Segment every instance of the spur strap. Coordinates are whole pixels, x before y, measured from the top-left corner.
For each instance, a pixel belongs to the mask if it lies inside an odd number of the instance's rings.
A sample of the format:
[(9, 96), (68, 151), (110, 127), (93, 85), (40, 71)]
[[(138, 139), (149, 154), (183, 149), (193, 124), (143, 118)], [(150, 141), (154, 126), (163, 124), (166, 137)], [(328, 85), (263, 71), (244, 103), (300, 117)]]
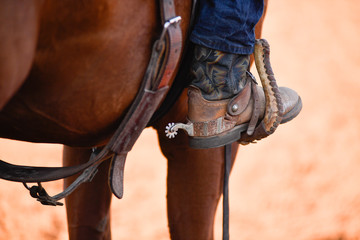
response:
[[(16, 165), (10, 164), (0, 160), (0, 178), (7, 180), (26, 183), (32, 183), (37, 182), (39, 186), (34, 186), (30, 188), (26, 186), (30, 191), (32, 196), (38, 199), (42, 204), (51, 205), (59, 205), (58, 200), (65, 197), (78, 187), (82, 183), (90, 180), (96, 172), (97, 165), (112, 157), (112, 162), (110, 172), (110, 185), (113, 192), (116, 196), (121, 198), (122, 194), (122, 180), (125, 159), (127, 154), (131, 149), (137, 139), (164, 97), (169, 89), (168, 85), (178, 67), (182, 46), (182, 36), (181, 29), (178, 23), (182, 18), (175, 15), (175, 5), (173, 0), (160, 0), (163, 25), (163, 30), (159, 39), (154, 43), (151, 57), (139, 91), (128, 111), (108, 144), (100, 150), (94, 149), (93, 153), (88, 162), (76, 166), (66, 167), (37, 167)], [(40, 182), (52, 181), (65, 178), (81, 172), (85, 171), (63, 192), (51, 198), (42, 187)]]

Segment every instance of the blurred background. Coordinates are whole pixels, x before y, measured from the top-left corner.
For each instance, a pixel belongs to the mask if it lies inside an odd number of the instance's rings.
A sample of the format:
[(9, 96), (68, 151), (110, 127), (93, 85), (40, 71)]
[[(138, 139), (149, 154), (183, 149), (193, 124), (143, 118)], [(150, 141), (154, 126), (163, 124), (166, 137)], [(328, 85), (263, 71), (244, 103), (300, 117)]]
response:
[[(255, 240), (259, 239), (276, 240), (290, 239), (301, 240), (360, 240), (360, 80), (360, 47), (360, 2), (356, 0), (304, 0), (300, 1), (278, 0), (270, 0), (263, 35), (270, 43), (272, 65), (279, 85), (290, 87), (298, 91), (302, 98), (304, 107), (300, 115), (293, 121), (280, 127), (273, 136), (258, 143), (240, 148), (230, 180), (230, 217), (231, 239)], [(123, 200), (113, 199), (112, 214), (113, 238), (122, 240), (141, 239), (157, 240), (169, 239), (166, 215), (166, 160), (155, 145), (156, 135), (152, 129), (146, 129), (136, 144), (127, 161), (125, 176), (125, 196)], [(7, 182), (0, 180), (0, 239), (67, 239), (65, 207), (44, 207), (32, 199), (20, 184)], [(0, 140), (0, 158), (20, 164), (30, 163), (40, 165), (61, 166), (61, 145), (31, 144), (5, 140)], [(215, 237), (221, 240), (221, 202), (216, 220)], [(50, 194), (62, 189), (62, 181), (48, 184)]]

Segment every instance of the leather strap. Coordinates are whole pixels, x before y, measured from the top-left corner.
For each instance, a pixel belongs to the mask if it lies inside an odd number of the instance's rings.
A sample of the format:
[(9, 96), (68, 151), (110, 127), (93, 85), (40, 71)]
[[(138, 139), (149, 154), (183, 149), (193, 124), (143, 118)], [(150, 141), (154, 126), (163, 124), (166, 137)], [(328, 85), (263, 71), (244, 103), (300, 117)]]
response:
[(232, 144), (228, 144), (224, 146), (224, 170), (223, 191), (223, 240), (229, 240), (229, 189), (229, 179), (231, 168), (231, 167), (231, 166)]
[[(124, 125), (121, 129), (118, 135), (109, 142), (109, 147), (115, 154), (111, 163), (110, 172), (109, 184), (112, 191), (117, 198), (122, 198), (123, 194), (123, 179), (126, 156), (145, 127), (150, 120), (153, 114), (169, 89), (168, 85), (170, 81), (174, 76), (174, 73), (177, 69), (180, 58), (182, 43), (182, 33), (179, 25), (170, 23), (176, 19), (175, 10), (175, 6), (173, 0), (163, 0), (160, 2), (162, 11), (162, 19), (164, 28), (159, 40), (154, 44), (151, 61), (148, 67), (147, 73), (143, 82), (151, 82), (151, 87), (145, 83), (144, 90), (139, 92), (130, 110), (130, 114), (125, 117), (126, 121), (123, 121)], [(164, 62), (160, 68), (157, 66), (151, 66), (151, 63), (160, 61)], [(150, 74), (151, 69), (158, 69), (158, 73)], [(154, 57), (157, 56), (158, 60)]]
[(112, 141), (110, 141), (108, 145), (111, 151), (115, 154), (112, 160), (110, 169), (110, 173), (109, 184), (114, 195), (119, 198), (122, 198), (123, 194), (123, 179), (125, 162), (127, 154), (132, 148), (142, 131), (146, 126), (152, 115), (161, 101), (164, 97), (168, 90), (168, 86), (166, 86), (155, 92), (151, 91), (144, 91), (144, 94), (135, 111), (130, 114), (126, 119), (128, 120), (123, 122), (123, 127)]
[[(228, 112), (231, 116), (235, 116), (241, 114), (246, 108), (247, 107), (250, 100), (251, 94), (251, 87), (252, 81), (249, 79), (248, 80), (246, 84), (242, 90), (236, 96), (232, 98), (228, 104), (227, 109), (227, 114)], [(235, 104), (237, 107), (234, 111), (233, 107)], [(249, 78), (251, 77), (247, 76), (247, 78)]]
[(249, 135), (252, 135), (258, 122), (260, 114), (260, 104), (259, 95), (256, 84), (253, 82), (251, 82), (251, 88), (253, 95), (254, 103), (252, 117), (251, 117), (247, 131), (248, 136)]
[[(174, 71), (178, 70), (178, 65), (180, 58), (182, 46), (182, 35), (181, 30), (179, 24), (173, 24), (167, 28), (167, 33), (166, 40), (168, 48), (168, 54), (165, 59), (165, 63), (162, 65), (165, 66), (163, 73), (161, 72), (162, 77), (158, 88), (161, 88), (168, 85), (170, 80), (174, 78)], [(161, 2), (163, 13), (162, 13), (164, 24), (171, 19), (176, 17), (175, 9), (175, 5), (173, 0), (162, 0)]]

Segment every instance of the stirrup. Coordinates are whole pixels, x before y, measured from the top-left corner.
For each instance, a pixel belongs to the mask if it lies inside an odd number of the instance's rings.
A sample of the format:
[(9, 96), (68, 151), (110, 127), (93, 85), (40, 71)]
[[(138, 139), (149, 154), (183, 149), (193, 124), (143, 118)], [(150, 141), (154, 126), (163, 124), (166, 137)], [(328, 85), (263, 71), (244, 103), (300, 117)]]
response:
[[(281, 122), (283, 116), (284, 110), (283, 104), (280, 96), (280, 92), (273, 74), (269, 59), (269, 44), (265, 39), (255, 40), (255, 49), (254, 54), (256, 67), (259, 74), (265, 95), (266, 102), (265, 109), (265, 115), (261, 122), (257, 126), (258, 120), (258, 112), (254, 111), (249, 124), (241, 124), (228, 131), (213, 136), (205, 137), (196, 137), (194, 134), (196, 127), (196, 123), (181, 124), (169, 124), (165, 131), (166, 134), (170, 139), (176, 136), (178, 129), (182, 129), (186, 131), (190, 137), (189, 142), (191, 147), (198, 148), (209, 148), (222, 146), (228, 143), (238, 141), (243, 144), (246, 144), (266, 137), (273, 133)], [(240, 134), (246, 130), (246, 134)], [(221, 121), (219, 118), (214, 121)], [(252, 85), (252, 90), (254, 90), (253, 83)]]

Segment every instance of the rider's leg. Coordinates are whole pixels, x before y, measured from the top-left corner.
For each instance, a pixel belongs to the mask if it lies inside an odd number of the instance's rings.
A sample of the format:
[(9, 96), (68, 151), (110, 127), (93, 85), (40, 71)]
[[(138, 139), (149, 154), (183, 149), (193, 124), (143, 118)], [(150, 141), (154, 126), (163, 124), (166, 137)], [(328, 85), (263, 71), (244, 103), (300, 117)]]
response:
[[(111, 193), (108, 184), (108, 177), (109, 161), (105, 161), (99, 168), (99, 172), (95, 176), (93, 180), (89, 183), (83, 183), (82, 185), (66, 198), (66, 203), (69, 237), (72, 240), (88, 239), (95, 240), (107, 240), (111, 239), (110, 226), (110, 213)], [(91, 153), (91, 149), (83, 148), (73, 148), (64, 146), (63, 159), (64, 166), (76, 165), (88, 161)], [(65, 179), (65, 188), (75, 180), (75, 176)]]

